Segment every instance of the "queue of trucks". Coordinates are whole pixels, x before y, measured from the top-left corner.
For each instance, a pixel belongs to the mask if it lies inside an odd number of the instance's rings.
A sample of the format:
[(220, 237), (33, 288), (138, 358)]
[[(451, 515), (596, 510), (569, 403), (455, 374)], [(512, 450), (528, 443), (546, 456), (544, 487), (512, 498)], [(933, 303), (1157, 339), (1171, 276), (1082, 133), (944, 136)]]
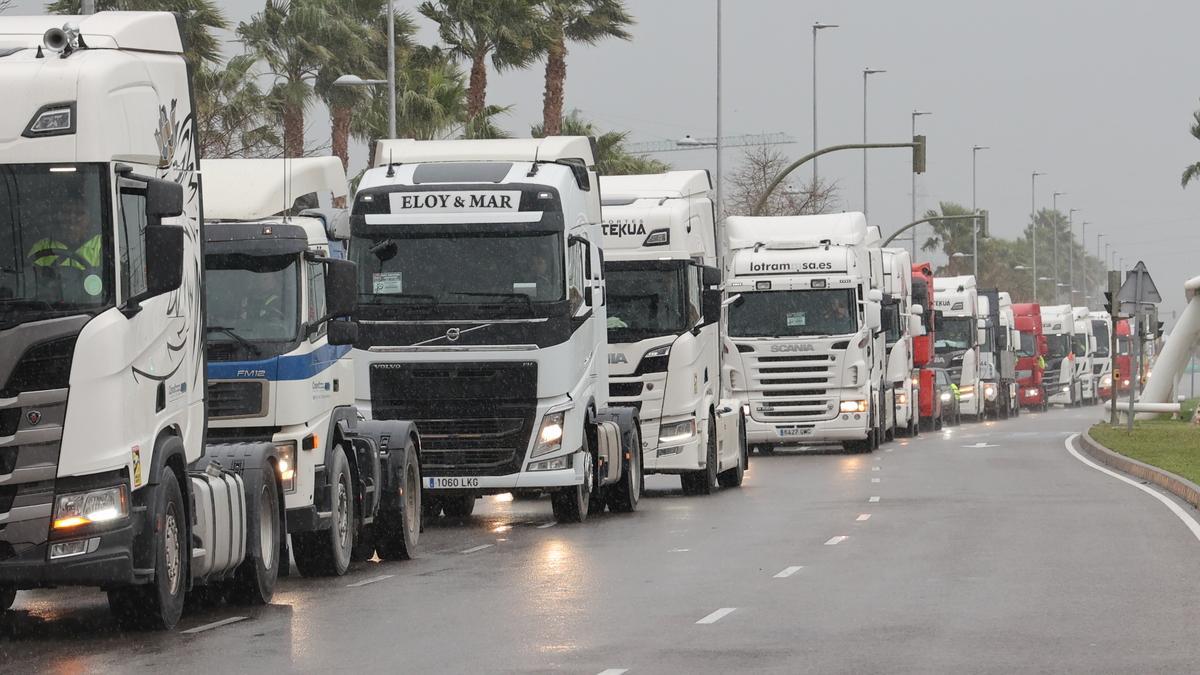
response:
[[(1114, 327), (1082, 308), (1014, 304), (1004, 291), (979, 289), (973, 276), (940, 277), (904, 250), (881, 247), (881, 232), (860, 213), (717, 219), (707, 171), (600, 177), (592, 140), (579, 137), (469, 141), (382, 140), (352, 196), (339, 159), (201, 160), (184, 48), (174, 16), (162, 12), (104, 12), (83, 17), (0, 18), (0, 86), (18, 94), (0, 113), (0, 237), (15, 243), (0, 254), (0, 587), (0, 610), (11, 606), (18, 590), (74, 585), (102, 588), (122, 624), (171, 629), (192, 591), (211, 590), (237, 602), (267, 603), (281, 574), (341, 576), (355, 560), (405, 560), (416, 553), (423, 525), (440, 516), (468, 518), (482, 495), (547, 495), (556, 521), (578, 522), (597, 512), (637, 510), (647, 474), (677, 474), (687, 495), (741, 486), (753, 449), (836, 444), (851, 452), (870, 452), (888, 440), (971, 419), (1004, 418), (1053, 403), (1074, 405), (1106, 395), (1129, 369), (1104, 348)], [(347, 198), (350, 208), (320, 207)]]

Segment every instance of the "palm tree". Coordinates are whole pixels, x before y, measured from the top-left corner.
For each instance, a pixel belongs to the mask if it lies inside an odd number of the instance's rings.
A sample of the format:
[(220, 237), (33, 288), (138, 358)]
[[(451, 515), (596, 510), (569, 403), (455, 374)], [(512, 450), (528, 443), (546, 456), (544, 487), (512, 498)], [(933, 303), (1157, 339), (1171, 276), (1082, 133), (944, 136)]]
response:
[(254, 56), (240, 55), (219, 67), (205, 65), (195, 74), (194, 85), (196, 92), (196, 125), (201, 157), (235, 158), (277, 156), (281, 150), (282, 140), (268, 110), (267, 97), (258, 85), (256, 76), (252, 71), (255, 61)]
[[(1194, 179), (1200, 178), (1200, 162), (1187, 166), (1183, 173), (1181, 181), (1182, 187), (1186, 188), (1190, 182)], [(1200, 111), (1193, 112), (1193, 122), (1190, 128), (1191, 135), (1198, 140), (1200, 140)]]
[(426, 0), (418, 8), (421, 14), (439, 24), (439, 38), (455, 56), (470, 62), (470, 78), (467, 93), (467, 115), (471, 120), (485, 112), (487, 80), (487, 60), (490, 55), (493, 67), (499, 72), (512, 68), (525, 68), (535, 61), (540, 51), (537, 39), (538, 17), (534, 7), (535, 0)]
[(342, 45), (356, 37), (358, 29), (337, 0), (266, 0), (263, 11), (254, 15), (249, 23), (243, 22), (237, 27), (237, 33), (249, 52), (266, 64), (268, 73), (276, 79), (269, 93), (274, 111), (283, 122), (284, 156), (299, 157), (305, 154), (305, 112), (314, 95), (313, 83), (325, 65), (335, 59), (332, 47)]
[[(214, 0), (96, 0), (96, 11), (165, 11), (178, 13), (183, 16), (182, 37), (187, 50), (184, 56), (192, 68), (198, 68), (201, 63), (219, 63), (221, 59), (221, 41), (213, 31), (229, 29), (229, 25), (224, 13)], [(47, 11), (54, 14), (78, 15), (81, 11), (81, 0), (55, 0), (47, 6)], [(1, 11), (7, 0), (0, 0)]]
[[(584, 136), (596, 139), (595, 150), (596, 170), (602, 175), (648, 174), (661, 173), (669, 170), (671, 166), (658, 160), (631, 154), (623, 146), (629, 132), (613, 131), (603, 132), (592, 123), (584, 118), (580, 110), (573, 110), (560, 121), (559, 134), (553, 135)], [(531, 136), (538, 138), (545, 137), (544, 125), (536, 125), (531, 130)]]
[(547, 135), (560, 135), (563, 116), (567, 47), (568, 42), (577, 42), (592, 45), (606, 38), (630, 40), (632, 36), (626, 29), (634, 23), (622, 0), (538, 0), (541, 17), (543, 46), (546, 52), (545, 83), (542, 126)]

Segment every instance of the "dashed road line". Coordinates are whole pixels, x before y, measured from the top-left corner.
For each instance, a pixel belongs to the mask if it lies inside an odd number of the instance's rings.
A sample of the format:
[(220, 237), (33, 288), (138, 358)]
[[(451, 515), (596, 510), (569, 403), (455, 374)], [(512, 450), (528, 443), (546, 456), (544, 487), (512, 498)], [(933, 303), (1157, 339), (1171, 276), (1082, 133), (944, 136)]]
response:
[(871, 482), (874, 483), (880, 483), (882, 479), (878, 478), (871, 478)]
[(873, 466), (872, 469), (872, 471), (880, 471), (882, 467), (878, 466)]
[(726, 608), (722, 608), (715, 611), (696, 622), (697, 625), (711, 624), (715, 623), (736, 610), (736, 608), (728, 607)]
[(856, 519), (857, 522), (860, 522), (868, 520), (871, 518), (871, 514), (860, 514)]
[(468, 554), (480, 551), (494, 546), (494, 544), (484, 544), (478, 546), (472, 547), (465, 550), (461, 551), (462, 554)]
[(394, 575), (387, 574), (389, 575), (381, 575), (363, 580), (355, 583), (347, 584), (347, 588), (353, 588), (360, 587), (382, 581), (393, 577)]
[(184, 634), (196, 634), (245, 620), (249, 617), (242, 616), (234, 616), (187, 630), (181, 631)]
[(545, 523), (537, 526), (536, 529), (545, 529), (556, 526), (557, 522), (555, 521), (551, 522)]
[(836, 545), (848, 539), (848, 536), (841, 535), (832, 537), (823, 544), (829, 546)]
[(870, 496), (868, 500), (869, 503), (877, 503), (881, 500), (879, 496)]
[(803, 569), (803, 566), (790, 566), (776, 574), (773, 578), (786, 578), (791, 576), (797, 572)]
[(674, 548), (676, 549), (671, 549), (667, 552), (671, 553), (675, 553), (690, 552), (691, 549), (685, 548)]
[(611, 669), (607, 669), (601, 672), (597, 675), (622, 675), (628, 672), (628, 669), (622, 669), (615, 668)]

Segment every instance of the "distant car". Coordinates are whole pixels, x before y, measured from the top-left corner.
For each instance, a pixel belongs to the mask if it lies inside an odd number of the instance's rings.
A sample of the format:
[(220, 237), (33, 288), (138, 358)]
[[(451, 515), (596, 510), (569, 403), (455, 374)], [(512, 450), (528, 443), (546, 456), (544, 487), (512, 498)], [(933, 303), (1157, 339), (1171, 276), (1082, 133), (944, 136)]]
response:
[(957, 427), (961, 422), (961, 412), (959, 395), (946, 370), (939, 368), (934, 368), (935, 399), (940, 406), (935, 424), (935, 429), (940, 429), (946, 424)]

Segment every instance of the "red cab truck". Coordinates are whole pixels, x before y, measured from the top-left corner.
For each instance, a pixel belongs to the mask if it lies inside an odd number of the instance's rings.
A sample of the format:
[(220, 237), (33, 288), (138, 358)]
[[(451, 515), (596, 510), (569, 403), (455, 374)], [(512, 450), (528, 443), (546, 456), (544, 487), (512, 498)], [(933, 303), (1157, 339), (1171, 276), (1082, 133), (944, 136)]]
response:
[(1117, 349), (1114, 355), (1111, 376), (1102, 378), (1100, 383), (1099, 390), (1100, 397), (1105, 400), (1109, 400), (1112, 395), (1114, 383), (1119, 396), (1128, 392), (1133, 374), (1132, 369), (1132, 354), (1131, 325), (1129, 319), (1121, 319), (1116, 322), (1115, 331), (1117, 339)]
[(914, 384), (918, 387), (918, 428), (924, 430), (932, 430), (940, 414), (941, 401), (937, 397), (934, 382), (935, 373), (930, 366), (934, 353), (934, 341), (936, 318), (934, 307), (934, 295), (933, 272), (931, 263), (924, 262), (912, 264), (912, 282), (913, 304), (920, 304), (924, 309), (922, 320), (926, 334), (913, 337)]
[(1043, 410), (1047, 409), (1047, 395), (1042, 381), (1045, 365), (1044, 356), (1047, 352), (1047, 342), (1042, 331), (1040, 305), (1033, 303), (1012, 304), (1016, 328), (1020, 335), (1017, 364), (1018, 399), (1021, 406), (1031, 409)]

